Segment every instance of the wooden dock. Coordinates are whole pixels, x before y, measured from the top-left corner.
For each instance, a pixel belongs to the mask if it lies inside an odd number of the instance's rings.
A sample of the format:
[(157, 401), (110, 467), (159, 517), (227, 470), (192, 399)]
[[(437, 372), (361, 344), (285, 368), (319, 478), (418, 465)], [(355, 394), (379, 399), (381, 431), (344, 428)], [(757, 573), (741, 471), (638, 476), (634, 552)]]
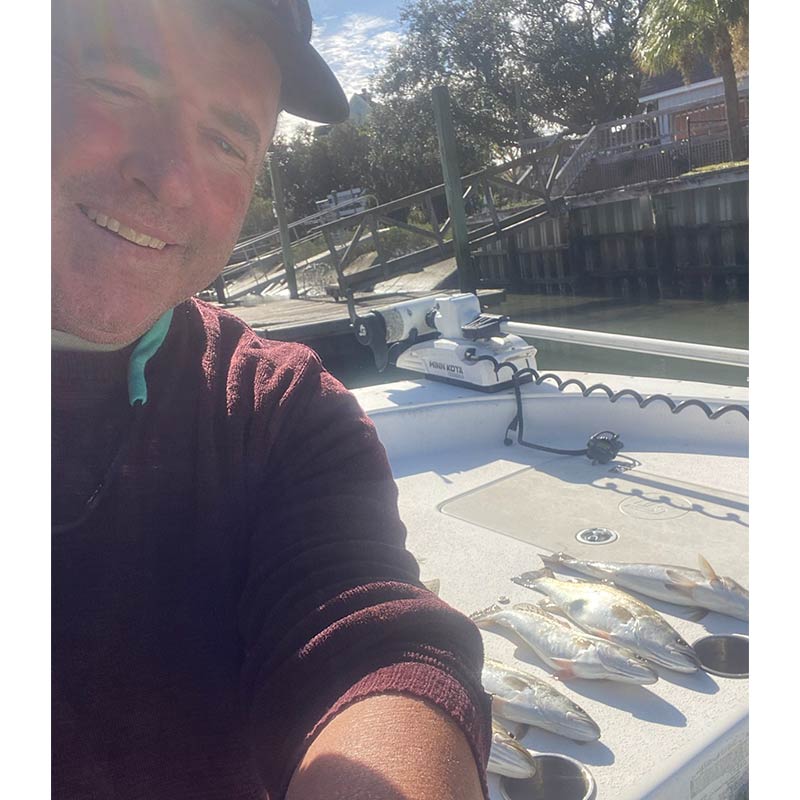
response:
[[(301, 300), (270, 297), (255, 305), (225, 304), (220, 306), (240, 318), (264, 338), (311, 343), (338, 337), (353, 337), (346, 303), (328, 298), (320, 298)], [(354, 298), (357, 311), (362, 313), (392, 304), (433, 294), (455, 294), (458, 290), (437, 290), (435, 291), (401, 291), (382, 293), (356, 293)], [(505, 299), (505, 289), (478, 289), (481, 306), (488, 307), (499, 304)]]

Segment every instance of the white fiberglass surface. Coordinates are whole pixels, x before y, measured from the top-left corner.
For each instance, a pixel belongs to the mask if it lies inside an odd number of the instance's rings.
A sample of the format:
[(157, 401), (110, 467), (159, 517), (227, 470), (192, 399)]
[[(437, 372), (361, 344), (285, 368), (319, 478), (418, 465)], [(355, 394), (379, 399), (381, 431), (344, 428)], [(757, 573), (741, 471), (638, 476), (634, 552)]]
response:
[[(542, 596), (509, 580), (512, 576), (544, 566), (538, 555), (562, 548), (576, 557), (624, 561), (649, 560), (697, 568), (700, 553), (720, 572), (747, 584), (747, 424), (738, 417), (709, 421), (694, 408), (677, 416), (654, 405), (642, 410), (634, 405), (541, 393), (531, 398), (531, 439), (571, 448), (602, 428), (618, 431), (627, 447), (622, 451), (640, 463), (632, 470), (615, 471), (614, 465), (591, 465), (585, 457), (556, 456), (501, 442), (514, 407), (509, 398), (475, 398), (452, 389), (457, 402), (447, 403), (448, 388), (416, 386), (360, 397), (383, 439), (399, 488), (400, 513), (408, 529), (408, 547), (420, 561), (423, 580), (440, 579), (440, 597), (467, 614), (506, 596), (510, 603), (538, 601)], [(486, 655), (527, 670), (554, 685), (591, 715), (602, 729), (599, 741), (581, 744), (532, 727), (521, 742), (534, 752), (563, 753), (585, 764), (597, 781), (597, 798), (665, 800), (684, 796), (707, 800), (737, 795), (724, 793), (745, 781), (748, 702), (748, 681), (713, 676), (702, 671), (688, 675), (658, 668), (659, 681), (649, 687), (579, 679), (557, 680), (551, 670), (509, 631), (493, 628), (482, 632)], [(749, 623), (714, 613), (694, 622), (684, 609), (654, 600), (650, 602), (690, 644), (708, 633), (749, 633)], [(573, 536), (582, 525), (614, 528), (620, 535), (615, 545), (583, 546)], [(497, 777), (490, 777), (491, 800), (500, 799)], [(412, 395), (416, 402), (400, 404), (391, 399)], [(732, 760), (737, 763), (730, 770), (713, 767)]]

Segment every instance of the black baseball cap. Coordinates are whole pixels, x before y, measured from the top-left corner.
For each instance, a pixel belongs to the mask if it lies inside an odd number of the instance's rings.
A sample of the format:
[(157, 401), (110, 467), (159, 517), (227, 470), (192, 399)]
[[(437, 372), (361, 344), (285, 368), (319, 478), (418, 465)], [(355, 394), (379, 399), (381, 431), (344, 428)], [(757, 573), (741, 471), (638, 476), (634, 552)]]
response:
[(307, 0), (235, 0), (235, 5), (253, 12), (252, 18), (258, 25), (258, 34), (263, 37), (272, 50), (282, 72), (282, 106), (288, 112), (308, 120), (325, 123), (336, 123), (345, 121), (349, 115), (349, 104), (340, 84), (328, 65), (310, 43), (312, 31), (312, 17)]

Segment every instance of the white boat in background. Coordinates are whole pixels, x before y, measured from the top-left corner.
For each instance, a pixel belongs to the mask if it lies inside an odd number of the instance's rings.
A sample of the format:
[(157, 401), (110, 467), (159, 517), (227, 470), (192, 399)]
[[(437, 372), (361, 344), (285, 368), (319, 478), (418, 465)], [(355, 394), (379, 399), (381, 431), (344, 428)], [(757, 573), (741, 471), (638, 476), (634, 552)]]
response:
[[(400, 513), (408, 528), (408, 547), (420, 561), (423, 581), (439, 580), (441, 598), (468, 615), (497, 601), (536, 603), (541, 597), (510, 578), (543, 567), (540, 555), (563, 551), (582, 559), (673, 564), (696, 568), (701, 555), (721, 574), (748, 586), (748, 389), (676, 380), (558, 371), (544, 375), (535, 370), (535, 347), (523, 339), (554, 339), (747, 366), (747, 351), (519, 324), (484, 316), (475, 324), (477, 301), (472, 294), (400, 304), (359, 322), (359, 339), (372, 345), (378, 362), (385, 362), (388, 347), (404, 348), (397, 365), (426, 372), (428, 377), (353, 390), (375, 425), (388, 454), (399, 489)], [(598, 800), (738, 800), (748, 793), (748, 680), (719, 674), (734, 671), (723, 662), (687, 675), (658, 667), (659, 682), (647, 686), (577, 679), (556, 680), (551, 669), (508, 633), (494, 628), (482, 633), (487, 657), (526, 669), (552, 683), (589, 713), (602, 729), (599, 742), (578, 743), (532, 727), (520, 742), (533, 753), (556, 753), (578, 760), (592, 774)], [(747, 637), (749, 623), (713, 612), (694, 622), (681, 607), (647, 599), (690, 644), (710, 634)], [(538, 796), (533, 793), (515, 795), (490, 774), (491, 799)], [(550, 800), (582, 796), (551, 791)]]

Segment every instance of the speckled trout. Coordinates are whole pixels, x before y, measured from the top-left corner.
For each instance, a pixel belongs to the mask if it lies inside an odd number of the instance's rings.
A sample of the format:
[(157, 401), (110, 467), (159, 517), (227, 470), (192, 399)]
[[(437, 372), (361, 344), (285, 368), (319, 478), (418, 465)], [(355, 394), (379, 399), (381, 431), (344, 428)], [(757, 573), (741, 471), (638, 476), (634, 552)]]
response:
[(492, 722), (492, 740), (487, 771), (513, 778), (530, 778), (536, 773), (535, 764), (529, 751), (518, 742), (514, 737), (494, 716)]
[(547, 605), (558, 609), (584, 630), (630, 649), (641, 656), (659, 665), (684, 673), (692, 673), (698, 669), (698, 660), (691, 647), (666, 620), (651, 607), (613, 586), (580, 580), (562, 580), (555, 578), (550, 567), (538, 571), (526, 573), (511, 579), (516, 583), (545, 594), (551, 602)]
[(491, 659), (486, 659), (482, 673), (483, 688), (492, 696), (492, 707), (497, 714), (510, 720), (525, 723), (577, 741), (594, 741), (600, 737), (600, 729), (584, 710), (550, 685), (527, 672)]
[(628, 589), (653, 598), (676, 604), (714, 611), (747, 621), (749, 617), (749, 591), (731, 578), (717, 575), (706, 559), (699, 555), (700, 570), (678, 566), (642, 563), (620, 563), (580, 560), (563, 553), (555, 553), (550, 556), (541, 556), (543, 562), (553, 568), (561, 566), (592, 577), (609, 580), (621, 588)]
[(507, 608), (496, 603), (469, 616), (480, 627), (496, 624), (511, 630), (563, 679), (570, 678), (607, 679), (636, 684), (652, 684), (658, 680), (658, 675), (641, 657), (631, 650), (574, 628), (562, 617), (555, 616), (539, 606), (522, 603)]

